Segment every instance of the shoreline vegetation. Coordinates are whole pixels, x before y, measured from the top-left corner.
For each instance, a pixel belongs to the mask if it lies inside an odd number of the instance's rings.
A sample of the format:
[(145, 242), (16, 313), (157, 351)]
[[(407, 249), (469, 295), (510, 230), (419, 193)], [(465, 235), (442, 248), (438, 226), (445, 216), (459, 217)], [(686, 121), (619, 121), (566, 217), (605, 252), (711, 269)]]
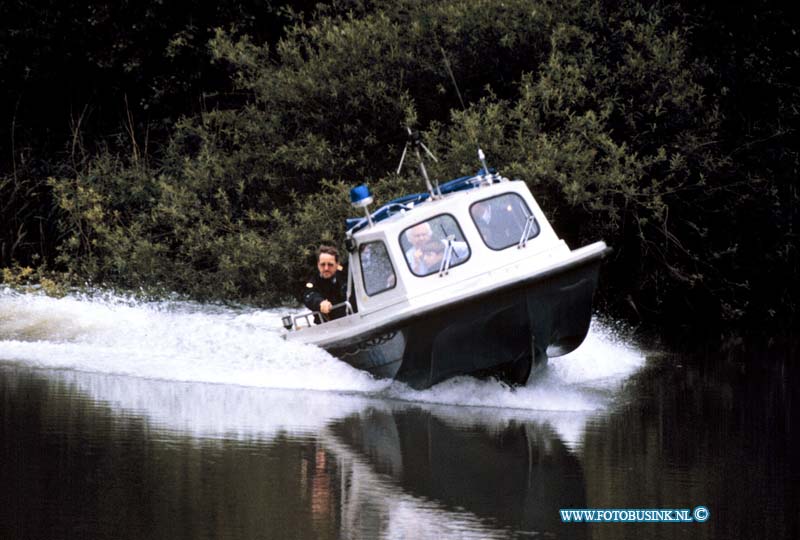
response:
[[(477, 171), (476, 144), (486, 150), (488, 163), (507, 177), (524, 179), (560, 234), (572, 248), (601, 238), (615, 249), (603, 268), (597, 302), (600, 311), (648, 331), (679, 338), (791, 332), (797, 312), (798, 122), (800, 46), (788, 8), (766, 1), (740, 6), (714, 3), (571, 0), (554, 4), (534, 0), (348, 1), (283, 3), (253, 0), (186, 7), (150, 1), (135, 4), (4, 2), (0, 9), (5, 28), (0, 30), (0, 265), (3, 284), (57, 295), (86, 284), (156, 296), (168, 291), (193, 300), (271, 306), (293, 298), (310, 271), (318, 243), (342, 244), (350, 187), (366, 181), (379, 204), (422, 187), (411, 166), (395, 176), (408, 125), (416, 128), (439, 161), (425, 165), (440, 182)], [(463, 108), (445, 67), (444, 50), (464, 99)]]

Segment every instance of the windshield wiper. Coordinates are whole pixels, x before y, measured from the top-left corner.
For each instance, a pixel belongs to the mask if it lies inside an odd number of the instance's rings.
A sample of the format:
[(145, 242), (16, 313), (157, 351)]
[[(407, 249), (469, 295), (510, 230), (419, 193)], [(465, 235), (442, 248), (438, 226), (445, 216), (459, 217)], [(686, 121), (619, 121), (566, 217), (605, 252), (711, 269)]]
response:
[(527, 244), (528, 238), (534, 227), (535, 223), (535, 219), (532, 214), (527, 217), (524, 228), (522, 234), (518, 243), (518, 249), (526, 248)]

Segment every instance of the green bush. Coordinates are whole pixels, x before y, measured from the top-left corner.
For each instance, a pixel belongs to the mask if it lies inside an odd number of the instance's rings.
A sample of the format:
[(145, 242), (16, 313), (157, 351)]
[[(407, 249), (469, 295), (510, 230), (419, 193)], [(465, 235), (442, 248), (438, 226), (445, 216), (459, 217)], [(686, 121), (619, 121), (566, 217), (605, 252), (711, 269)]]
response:
[[(53, 175), (48, 184), (61, 215), (60, 263), (76, 275), (124, 287), (165, 289), (197, 298), (271, 304), (292, 297), (312, 269), (313, 253), (319, 242), (342, 244), (348, 188), (367, 180), (380, 202), (420, 187), (410, 166), (398, 178), (393, 173), (405, 142), (405, 125), (419, 128), (440, 162), (427, 164), (432, 175), (441, 181), (476, 171), (478, 144), (504, 175), (525, 179), (560, 233), (574, 246), (602, 238), (615, 249), (604, 274), (600, 300), (608, 310), (647, 323), (715, 331), (728, 325), (791, 319), (796, 310), (796, 193), (797, 153), (789, 142), (796, 116), (797, 90), (785, 86), (784, 64), (792, 53), (774, 52), (772, 37), (746, 34), (743, 19), (676, 4), (576, 0), (558, 4), (513, 0), (506, 2), (444, 0), (430, 3), (382, 1), (321, 8), (313, 17), (298, 17), (271, 46), (232, 31), (217, 30), (208, 48), (218, 67), (230, 73), (236, 104), (181, 118), (156, 160), (101, 151), (68, 174)], [(774, 101), (774, 107), (746, 106), (759, 120), (742, 121), (742, 103), (730, 97), (738, 91), (741, 97), (763, 95)], [(739, 50), (713, 39), (718, 26), (743, 35)], [(443, 52), (465, 99), (463, 108), (448, 73)], [(728, 63), (730, 55), (747, 56), (739, 73)], [(775, 29), (789, 28), (775, 19)]]

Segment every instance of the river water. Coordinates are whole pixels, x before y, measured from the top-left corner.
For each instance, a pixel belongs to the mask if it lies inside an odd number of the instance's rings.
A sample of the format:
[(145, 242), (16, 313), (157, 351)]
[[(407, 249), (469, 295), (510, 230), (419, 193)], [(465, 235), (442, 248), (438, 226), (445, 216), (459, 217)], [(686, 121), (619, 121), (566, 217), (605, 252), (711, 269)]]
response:
[[(458, 378), (424, 391), (369, 377), (316, 348), (285, 343), (280, 336), (280, 310), (245, 310), (172, 302), (141, 302), (111, 295), (73, 296), (57, 299), (0, 290), (0, 539), (97, 539), (560, 538), (800, 538), (798, 414), (793, 345), (750, 351), (742, 347), (680, 355), (645, 349), (622, 336), (613, 323), (594, 320), (586, 342), (570, 355), (552, 360), (544, 374), (523, 388), (511, 389), (495, 381)], [(562, 509), (687, 509), (689, 517), (701, 505), (710, 512), (706, 521), (587, 523), (562, 522)]]

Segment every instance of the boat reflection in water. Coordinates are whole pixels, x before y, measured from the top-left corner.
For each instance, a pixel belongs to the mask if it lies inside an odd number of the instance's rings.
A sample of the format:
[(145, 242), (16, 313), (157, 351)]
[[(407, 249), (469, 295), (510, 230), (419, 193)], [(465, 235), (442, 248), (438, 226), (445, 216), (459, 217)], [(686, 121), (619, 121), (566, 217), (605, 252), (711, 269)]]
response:
[(586, 506), (583, 468), (556, 431), (575, 432), (570, 414), (565, 425), (521, 417), (533, 411), (413, 404), (356, 394), (306, 392), (178, 382), (55, 370), (41, 370), (0, 364), (0, 403), (12, 404), (0, 417), (0, 479), (10, 503), (0, 513), (9, 517), (12, 535), (27, 530), (30, 537), (59, 537), (59, 530), (80, 530), (94, 538), (179, 537), (188, 530), (229, 538), (506, 538), (511, 534), (553, 532), (570, 537), (585, 537), (584, 525), (560, 525), (558, 508)]
[[(480, 530), (486, 536), (517, 534), (556, 534), (561, 537), (582, 538), (588, 534), (584, 524), (561, 524), (559, 508), (586, 508), (586, 493), (582, 466), (549, 424), (531, 420), (493, 421), (486, 418), (472, 418), (447, 412), (407, 407), (391, 410), (370, 408), (331, 425), (323, 443), (346, 461), (355, 464), (352, 480), (345, 484), (343, 528), (355, 531), (363, 529), (359, 521), (374, 512), (375, 504), (383, 504), (388, 515), (396, 514), (405, 501), (414, 500), (419, 514), (412, 519), (402, 518), (403, 533), (412, 534), (416, 530), (426, 537), (457, 533), (472, 536)], [(473, 533), (459, 532), (459, 522)]]

